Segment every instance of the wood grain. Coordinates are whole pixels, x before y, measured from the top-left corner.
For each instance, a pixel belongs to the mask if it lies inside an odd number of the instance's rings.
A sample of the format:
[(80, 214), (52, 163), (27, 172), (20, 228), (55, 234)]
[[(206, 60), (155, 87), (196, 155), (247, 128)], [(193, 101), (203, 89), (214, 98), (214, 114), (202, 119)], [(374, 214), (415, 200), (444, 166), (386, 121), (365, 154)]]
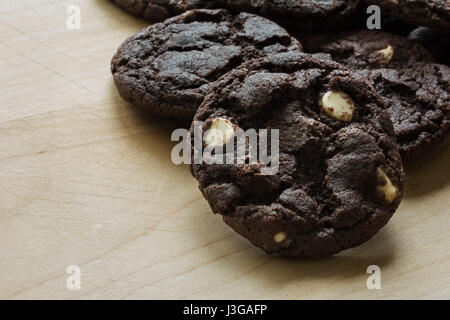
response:
[[(211, 214), (186, 166), (174, 166), (170, 160), (172, 130), (187, 124), (144, 114), (124, 102), (116, 92), (109, 71), (110, 58), (123, 40), (145, 26), (145, 22), (128, 15), (106, 0), (19, 0), (0, 2), (0, 279), (0, 299), (104, 299), (231, 298), (348, 299), (450, 298), (450, 219), (450, 149), (448, 140), (431, 154), (408, 167), (408, 189), (400, 209), (387, 227), (365, 245), (334, 257), (320, 260), (294, 261), (266, 255), (226, 227), (218, 216)], [(81, 31), (66, 29), (67, 5), (80, 5), (82, 17)], [(382, 289), (368, 291), (366, 268), (373, 264), (379, 265), (382, 272)], [(81, 269), (81, 289), (72, 291), (66, 288), (67, 265), (78, 265)]]

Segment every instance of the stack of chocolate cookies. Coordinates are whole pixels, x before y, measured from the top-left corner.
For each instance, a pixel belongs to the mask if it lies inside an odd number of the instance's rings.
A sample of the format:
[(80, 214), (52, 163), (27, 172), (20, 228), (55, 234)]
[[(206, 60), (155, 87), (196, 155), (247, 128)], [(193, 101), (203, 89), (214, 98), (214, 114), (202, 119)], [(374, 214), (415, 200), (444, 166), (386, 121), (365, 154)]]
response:
[[(148, 19), (152, 24), (124, 42), (112, 59), (112, 71), (117, 88), (124, 99), (155, 114), (192, 120), (191, 133), (193, 155), (198, 154), (195, 132), (199, 128), (208, 133), (201, 137), (201, 149), (210, 149), (224, 157), (242, 161), (219, 163), (207, 158), (192, 162), (191, 170), (214, 213), (221, 214), (225, 222), (237, 232), (267, 252), (295, 258), (328, 256), (364, 243), (386, 224), (399, 206), (404, 187), (403, 163), (427, 153), (450, 133), (450, 74), (448, 48), (450, 41), (450, 6), (448, 1), (428, 0), (369, 1), (351, 0), (324, 1), (198, 0), (114, 0), (117, 4), (134, 14)], [(248, 130), (277, 132), (277, 170), (268, 170), (274, 164), (251, 159), (250, 143), (244, 139), (244, 151), (234, 147), (237, 133)], [(375, 3), (381, 10), (382, 30), (368, 30), (366, 8)], [(257, 150), (263, 141), (257, 140)]]

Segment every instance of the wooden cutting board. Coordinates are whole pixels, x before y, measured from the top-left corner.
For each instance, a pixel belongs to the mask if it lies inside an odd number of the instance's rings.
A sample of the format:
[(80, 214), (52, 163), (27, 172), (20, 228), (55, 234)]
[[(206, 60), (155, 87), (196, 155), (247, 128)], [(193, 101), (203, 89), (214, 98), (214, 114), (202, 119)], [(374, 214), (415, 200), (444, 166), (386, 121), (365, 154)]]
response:
[[(185, 298), (294, 299), (450, 298), (450, 142), (443, 143), (436, 151), (408, 167), (408, 186), (402, 205), (390, 223), (365, 245), (333, 257), (319, 260), (289, 260), (267, 255), (230, 230), (219, 217), (213, 215), (186, 166), (174, 166), (170, 159), (172, 130), (189, 124), (143, 114), (118, 97), (109, 70), (109, 62), (115, 50), (124, 39), (144, 27), (146, 23), (125, 13), (106, 0), (17, 0), (0, 1), (0, 298), (123, 299)], [(369, 290), (366, 285), (369, 265), (379, 265), (381, 272), (381, 289)], [(67, 25), (69, 5), (77, 5), (81, 10), (81, 29), (69, 30)], [(81, 287), (67, 286), (68, 276), (67, 267), (79, 266)]]

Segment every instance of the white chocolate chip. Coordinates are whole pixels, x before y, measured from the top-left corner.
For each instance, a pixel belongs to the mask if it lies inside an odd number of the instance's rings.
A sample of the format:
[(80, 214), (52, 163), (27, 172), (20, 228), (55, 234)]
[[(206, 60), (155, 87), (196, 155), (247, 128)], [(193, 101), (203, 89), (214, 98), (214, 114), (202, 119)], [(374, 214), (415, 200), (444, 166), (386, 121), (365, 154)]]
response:
[(205, 143), (207, 147), (213, 147), (226, 145), (234, 135), (234, 130), (233, 125), (230, 120), (223, 118), (217, 118), (212, 121), (210, 126), (205, 139)]
[(186, 18), (190, 16), (194, 13), (194, 10), (190, 9), (192, 10), (189, 10), (185, 11), (182, 15), (183, 18)]
[(396, 186), (392, 184), (391, 180), (389, 178), (386, 174), (382, 169), (378, 168), (377, 171), (377, 176), (379, 183), (380, 184), (376, 187), (385, 195), (385, 199), (388, 203), (392, 203), (396, 198), (398, 194), (398, 190)]
[(376, 53), (383, 55), (384, 59), (385, 57), (386, 62), (388, 62), (392, 59), (394, 52), (394, 48), (390, 45), (389, 44), (386, 48), (382, 49), (376, 51)]
[(321, 104), (324, 110), (330, 117), (335, 118), (341, 121), (350, 122), (352, 119), (355, 108), (353, 100), (345, 92), (339, 91), (328, 91), (322, 98)]
[(276, 243), (280, 243), (284, 241), (285, 240), (287, 236), (286, 232), (281, 232), (277, 233), (274, 237), (274, 240)]

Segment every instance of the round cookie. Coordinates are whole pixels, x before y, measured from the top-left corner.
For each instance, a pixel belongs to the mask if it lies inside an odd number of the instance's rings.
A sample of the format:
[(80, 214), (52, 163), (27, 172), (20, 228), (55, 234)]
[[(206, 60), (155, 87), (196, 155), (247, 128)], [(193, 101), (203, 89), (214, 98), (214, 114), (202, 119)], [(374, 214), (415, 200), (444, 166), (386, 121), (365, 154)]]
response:
[(275, 23), (265, 18), (246, 13), (233, 15), (224, 9), (205, 10), (191, 10), (181, 15), (150, 26), (128, 39), (122, 44), (113, 58), (111, 67), (115, 83), (122, 97), (132, 103), (145, 108), (155, 114), (180, 118), (192, 119), (198, 107), (202, 103), (204, 96), (208, 93), (213, 82), (228, 71), (253, 58), (281, 52), (302, 50), (301, 44)]
[[(386, 224), (399, 205), (403, 193), (404, 175), (391, 121), (380, 96), (362, 77), (334, 62), (314, 59), (310, 54), (288, 52), (250, 61), (230, 72), (217, 81), (212, 91), (206, 98), (196, 114), (191, 131), (193, 154), (192, 174), (199, 182), (199, 187), (214, 212), (222, 215), (225, 222), (240, 234), (267, 252), (296, 258), (328, 256), (364, 243)], [(239, 131), (267, 129), (268, 136), (275, 137), (278, 129), (279, 153), (274, 149), (277, 139), (269, 138), (271, 161), (262, 161), (249, 151), (264, 147), (260, 136), (257, 147), (244, 138), (245, 146), (234, 144)], [(224, 150), (223, 158), (236, 160), (222, 164), (211, 158), (221, 159)], [(204, 134), (198, 143), (199, 126)]]
[(450, 2), (446, 0), (365, 0), (368, 5), (374, 4), (379, 6), (381, 8), (382, 14), (390, 15), (396, 17), (397, 19), (417, 25), (417, 24), (439, 29), (446, 31), (450, 31)]
[(356, 70), (369, 80), (386, 100), (386, 104), (391, 115), (403, 160), (409, 160), (425, 153), (445, 138), (449, 131), (449, 75), (449, 68), (443, 65), (439, 65), (432, 62), (437, 58), (417, 41), (411, 40), (398, 35), (375, 31), (361, 31), (344, 36), (340, 36), (336, 41), (324, 42), (317, 49), (326, 53), (315, 56), (324, 59), (332, 59), (346, 66)]
[(450, 132), (450, 67), (441, 64), (419, 63), (412, 68), (400, 69), (382, 69), (364, 70), (360, 73), (373, 83), (378, 92), (385, 98), (394, 126), (401, 155), (405, 161), (422, 155), (444, 139)]
[(142, 17), (153, 23), (154, 22), (159, 22), (192, 9), (203, 9), (223, 7), (226, 0), (112, 0), (119, 6), (134, 15)]
[(361, 0), (344, 0), (328, 1), (306, 0), (299, 1), (285, 0), (227, 0), (227, 6), (230, 10), (251, 12), (266, 17), (275, 21), (284, 26), (312, 30), (317, 31), (318, 29), (341, 28), (356, 22), (363, 18), (359, 11)]

